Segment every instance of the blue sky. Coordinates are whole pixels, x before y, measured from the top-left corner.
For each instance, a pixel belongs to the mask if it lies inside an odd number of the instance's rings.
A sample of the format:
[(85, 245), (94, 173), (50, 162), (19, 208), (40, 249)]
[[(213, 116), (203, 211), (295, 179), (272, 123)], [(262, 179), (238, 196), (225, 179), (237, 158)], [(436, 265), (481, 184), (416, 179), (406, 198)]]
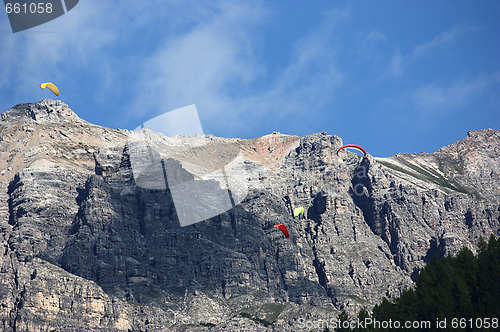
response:
[[(44, 98), (62, 99), (84, 120), (107, 127), (131, 129), (162, 113), (195, 103), (205, 133), (225, 137), (253, 138), (277, 131), (300, 136), (323, 131), (340, 136), (344, 142), (362, 145), (371, 155), (383, 157), (402, 152), (431, 152), (466, 137), (466, 131), (500, 127), (500, 1), (310, 1), (174, 1), (80, 0), (77, 6), (67, 14), (40, 26), (13, 35), (6, 14), (0, 14), (0, 112), (20, 103), (34, 102)], [(49, 91), (39, 89), (39, 83), (55, 82), (62, 94), (57, 98)]]

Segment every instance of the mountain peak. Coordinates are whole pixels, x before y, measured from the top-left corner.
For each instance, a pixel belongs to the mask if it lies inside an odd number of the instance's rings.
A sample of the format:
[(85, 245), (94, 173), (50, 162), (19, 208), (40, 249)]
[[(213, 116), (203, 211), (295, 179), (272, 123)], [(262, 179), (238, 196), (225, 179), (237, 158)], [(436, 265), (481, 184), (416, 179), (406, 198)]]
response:
[[(0, 115), (0, 279), (4, 317), (1, 323), (11, 332), (17, 326), (24, 330), (70, 330), (77, 326), (80, 331), (149, 331), (182, 330), (189, 321), (191, 331), (222, 330), (302, 330), (298, 314), (325, 322), (342, 310), (352, 316), (362, 307), (370, 309), (383, 298), (392, 298), (413, 287), (421, 268), (435, 255), (456, 254), (464, 246), (475, 251), (478, 239), (500, 234), (500, 157), (500, 130), (469, 131), (469, 136), (432, 154), (401, 154), (387, 158), (362, 157), (350, 152), (336, 154), (343, 141), (339, 136), (316, 133), (303, 137), (274, 133), (252, 139), (205, 137), (204, 145), (191, 144), (199, 141), (197, 136), (166, 137), (143, 127), (139, 132), (109, 129), (83, 121), (61, 101), (43, 100), (37, 103), (20, 104)], [(285, 224), (291, 237), (286, 238), (273, 225)], [(191, 222), (193, 215), (201, 222), (183, 227), (179, 215)], [(72, 306), (52, 306), (54, 298)], [(298, 206), (305, 210), (299, 217), (293, 214)], [(273, 326), (256, 326), (267, 321)]]
[(85, 123), (87, 122), (79, 118), (75, 112), (70, 109), (68, 105), (61, 101), (48, 99), (43, 99), (35, 103), (27, 103), (19, 104), (1, 114), (0, 115), (0, 122), (14, 122), (21, 121), (34, 122), (39, 124), (46, 123), (72, 122), (75, 123)]

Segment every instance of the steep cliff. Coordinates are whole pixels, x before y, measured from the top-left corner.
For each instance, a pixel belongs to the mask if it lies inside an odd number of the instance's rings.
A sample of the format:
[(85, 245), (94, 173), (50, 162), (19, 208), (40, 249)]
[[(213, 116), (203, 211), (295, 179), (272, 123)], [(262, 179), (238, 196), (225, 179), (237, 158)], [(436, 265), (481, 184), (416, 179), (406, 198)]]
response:
[[(412, 286), (420, 268), (435, 254), (454, 253), (464, 245), (474, 250), (479, 236), (500, 235), (500, 132), (492, 129), (470, 132), (465, 139), (430, 154), (402, 154), (387, 158), (362, 157), (350, 152), (335, 153), (343, 141), (335, 135), (313, 134), (303, 138), (275, 133), (251, 140), (229, 139), (205, 136), (205, 146), (196, 146), (196, 137), (168, 137), (143, 129), (151, 148), (158, 152), (159, 162), (147, 179), (136, 177), (133, 170), (137, 133), (100, 127), (82, 120), (61, 101), (43, 100), (37, 103), (19, 105), (0, 115), (0, 260), (1, 325), (4, 331), (158, 331), (173, 330), (196, 331), (296, 331), (300, 319), (328, 319), (336, 317), (339, 309), (354, 313), (362, 307), (371, 308), (382, 296), (391, 297)], [(242, 162), (229, 170), (235, 175), (230, 191), (235, 207), (214, 217), (182, 228), (168, 181), (160, 180), (165, 175), (187, 181), (193, 181), (215, 193), (228, 191), (218, 175), (200, 171), (211, 167), (215, 170), (232, 160), (235, 148), (241, 153)], [(291, 233), (288, 240), (273, 225), (283, 223)], [(293, 218), (293, 208), (304, 207), (305, 215)], [(140, 183), (156, 183), (158, 187), (144, 186)]]

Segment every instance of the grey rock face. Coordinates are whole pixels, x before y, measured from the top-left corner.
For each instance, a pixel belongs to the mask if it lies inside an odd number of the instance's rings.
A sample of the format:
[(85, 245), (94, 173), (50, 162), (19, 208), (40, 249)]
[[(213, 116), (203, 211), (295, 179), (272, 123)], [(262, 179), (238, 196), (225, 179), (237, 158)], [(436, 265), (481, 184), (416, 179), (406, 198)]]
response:
[(499, 236), (500, 224), (499, 155), (495, 152), (499, 149), (500, 137), (499, 132), (490, 129), (469, 133), (466, 139), (443, 148), (432, 154), (410, 155), (406, 154), (378, 160), (375, 164), (369, 159), (364, 167), (368, 169), (368, 177), (356, 181), (364, 181), (370, 194), (358, 198), (358, 203), (364, 212), (365, 219), (375, 233), (380, 235), (389, 246), (397, 264), (406, 271), (415, 279), (420, 268), (436, 254), (441, 255), (456, 253), (461, 247), (466, 246), (474, 251), (480, 235), (486, 238), (491, 234)]
[(15, 107), (0, 114), (0, 122), (12, 122), (18, 120), (25, 121), (27, 120), (34, 124), (41, 124), (66, 122), (77, 123), (87, 123), (87, 122), (79, 118), (67, 105), (60, 101), (55, 101), (47, 99), (44, 99), (37, 103), (28, 103), (16, 105)]
[(77, 189), (87, 179), (83, 174), (69, 170), (53, 169), (35, 169), (27, 168), (18, 172), (12, 180), (9, 187), (9, 205), (10, 217), (9, 222), (13, 228), (13, 232), (9, 239), (9, 246), (22, 262), (28, 257), (39, 256), (50, 262), (55, 263), (65, 247), (67, 238), (60, 233), (69, 234), (75, 217), (79, 208), (77, 203), (78, 193)]
[[(469, 132), (468, 137), (432, 154), (402, 154), (387, 158), (361, 157), (348, 151), (336, 152), (343, 143), (339, 137), (320, 133), (302, 138), (275, 133), (251, 140), (227, 139), (206, 136), (207, 147), (194, 146), (197, 137), (167, 137), (145, 130), (150, 146), (157, 150), (159, 163), (141, 177), (134, 176), (131, 154), (142, 155), (133, 141), (135, 133), (98, 127), (79, 119), (65, 104), (44, 100), (38, 103), (19, 105), (1, 115), (0, 147), (3, 180), (0, 184), (0, 320), (4, 331), (64, 330), (69, 331), (159, 331), (172, 330), (195, 331), (297, 331), (304, 320), (316, 321), (334, 319), (341, 309), (355, 314), (361, 307), (370, 308), (384, 296), (391, 297), (412, 286), (420, 268), (435, 254), (454, 253), (464, 245), (474, 249), (479, 236), (500, 235), (500, 132), (493, 130)], [(239, 204), (215, 217), (182, 228), (166, 177), (172, 177), (180, 183), (191, 181), (215, 194), (226, 191), (218, 177), (201, 171), (209, 166), (215, 169), (228, 163), (235, 155), (228, 145), (239, 147), (243, 160), (234, 172), (238, 175), (236, 183), (249, 188), (246, 197), (234, 191)], [(290, 233), (289, 240), (275, 227), (276, 223), (286, 225)], [(304, 216), (293, 217), (295, 207), (305, 207)], [(60, 135), (43, 141), (52, 134), (55, 127)], [(76, 156), (93, 162), (74, 162)], [(18, 147), (12, 140), (24, 140)], [(47, 145), (47, 150), (32, 150)]]

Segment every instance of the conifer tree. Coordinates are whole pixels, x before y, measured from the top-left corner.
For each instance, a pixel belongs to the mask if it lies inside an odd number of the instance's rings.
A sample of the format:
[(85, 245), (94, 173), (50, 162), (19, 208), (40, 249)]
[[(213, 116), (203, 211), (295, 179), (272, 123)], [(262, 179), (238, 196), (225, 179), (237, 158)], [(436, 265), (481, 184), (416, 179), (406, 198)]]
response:
[[(453, 257), (449, 254), (445, 257), (439, 258), (435, 255), (430, 262), (420, 272), (415, 288), (402, 292), (401, 296), (390, 301), (385, 298), (373, 308), (372, 317), (380, 321), (397, 320), (401, 322), (408, 321), (428, 321), (433, 322), (447, 318), (449, 322), (453, 318), (457, 317), (474, 320), (487, 317), (500, 319), (500, 240), (491, 235), (488, 242), (480, 238), (478, 244), (478, 253), (476, 257), (468, 248), (464, 247)], [(469, 324), (466, 328), (458, 329), (462, 331), (472, 331), (476, 329)], [(441, 331), (453, 330), (449, 323), (447, 328)]]

